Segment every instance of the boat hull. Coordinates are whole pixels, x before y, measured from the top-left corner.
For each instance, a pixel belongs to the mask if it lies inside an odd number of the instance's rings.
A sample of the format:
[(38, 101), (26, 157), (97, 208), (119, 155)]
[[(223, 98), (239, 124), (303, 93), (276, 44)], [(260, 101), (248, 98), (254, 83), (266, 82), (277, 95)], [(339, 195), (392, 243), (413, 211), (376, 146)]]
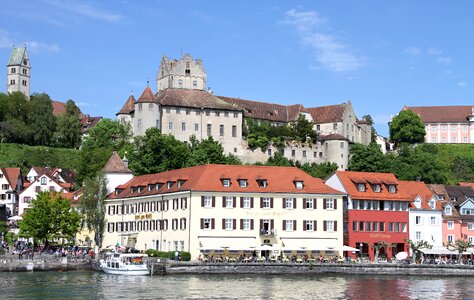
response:
[(150, 273), (148, 269), (118, 269), (103, 267), (101, 268), (105, 273), (109, 274), (120, 275), (127, 275), (136, 276), (149, 275)]

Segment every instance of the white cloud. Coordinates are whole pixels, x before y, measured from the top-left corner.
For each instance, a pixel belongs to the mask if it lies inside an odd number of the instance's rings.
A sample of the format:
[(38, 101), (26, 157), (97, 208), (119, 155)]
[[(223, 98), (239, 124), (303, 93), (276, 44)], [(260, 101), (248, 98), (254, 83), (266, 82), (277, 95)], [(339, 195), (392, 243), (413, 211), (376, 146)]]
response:
[(429, 48), (427, 51), (428, 54), (434, 56), (438, 56), (442, 54), (442, 50), (441, 52), (439, 49), (433, 48)]
[(457, 86), (460, 87), (464, 87), (468, 84), (464, 81), (461, 81), (457, 83)]
[(437, 57), (436, 60), (438, 62), (444, 64), (448, 64), (452, 62), (452, 59), (449, 57), (439, 56), (441, 57)]
[(12, 38), (12, 34), (4, 30), (0, 30), (0, 48), (11, 48), (15, 45), (20, 46), (26, 45), (28, 49), (35, 53), (46, 52), (55, 53), (59, 51), (59, 47), (56, 43), (50, 44), (46, 43), (32, 40), (17, 41)]
[[(295, 28), (300, 35), (303, 44), (312, 50), (317, 61), (325, 68), (334, 72), (344, 72), (357, 70), (364, 65), (365, 58), (356, 56), (352, 52), (347, 45), (339, 41), (337, 37), (331, 34), (323, 33), (320, 27), (328, 21), (316, 11), (298, 11), (293, 9), (285, 12), (285, 19), (281, 22)], [(310, 66), (310, 69), (314, 69), (314, 66)]]
[(59, 1), (57, 0), (50, 0), (46, 1), (51, 5), (69, 12), (78, 15), (109, 22), (115, 22), (119, 21), (123, 19), (123, 15), (114, 13), (99, 9), (88, 4), (81, 2), (73, 0), (66, 1), (64, 0)]
[(422, 53), (421, 49), (417, 47), (413, 46), (409, 47), (405, 49), (405, 53), (409, 54), (407, 55), (416, 56), (420, 56)]

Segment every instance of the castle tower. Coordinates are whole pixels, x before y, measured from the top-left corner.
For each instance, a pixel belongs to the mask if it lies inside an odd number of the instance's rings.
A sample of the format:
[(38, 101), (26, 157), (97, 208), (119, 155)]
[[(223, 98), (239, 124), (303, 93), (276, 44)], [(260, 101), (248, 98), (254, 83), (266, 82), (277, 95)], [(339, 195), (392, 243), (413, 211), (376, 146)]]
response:
[(27, 52), (26, 46), (22, 48), (13, 48), (7, 68), (7, 93), (18, 92), (22, 92), (29, 100), (30, 94), (30, 70), (31, 68)]
[(162, 58), (156, 79), (157, 85), (157, 91), (158, 93), (163, 90), (169, 88), (178, 88), (200, 90), (206, 90), (206, 78), (207, 76), (203, 66), (202, 60), (198, 59), (194, 60), (189, 54), (185, 54), (179, 61), (175, 59), (171, 60), (164, 56)]

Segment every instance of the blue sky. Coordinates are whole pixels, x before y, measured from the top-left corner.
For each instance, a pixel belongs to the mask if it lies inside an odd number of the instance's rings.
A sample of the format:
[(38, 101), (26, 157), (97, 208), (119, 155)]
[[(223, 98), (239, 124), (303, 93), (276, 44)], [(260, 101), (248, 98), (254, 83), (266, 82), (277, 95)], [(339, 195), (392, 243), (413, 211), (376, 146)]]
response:
[[(31, 92), (47, 92), (54, 100), (63, 101), (73, 99), (85, 113), (113, 118), (131, 92), (138, 98), (149, 80), (151, 88), (156, 91), (155, 78), (162, 55), (179, 59), (181, 51), (202, 59), (208, 76), (207, 83), (218, 95), (285, 104), (300, 103), (307, 107), (336, 104), (351, 100), (358, 117), (369, 113), (374, 118), (377, 131), (386, 136), (388, 131), (387, 121), (405, 105), (474, 105), (474, 34), (473, 1), (282, 1), (179, 1), (96, 1), (52, 0), (34, 1), (0, 0), (0, 60), (7, 64), (12, 46), (27, 45), (32, 67)], [(0, 73), (0, 82), (6, 83), (6, 70)]]

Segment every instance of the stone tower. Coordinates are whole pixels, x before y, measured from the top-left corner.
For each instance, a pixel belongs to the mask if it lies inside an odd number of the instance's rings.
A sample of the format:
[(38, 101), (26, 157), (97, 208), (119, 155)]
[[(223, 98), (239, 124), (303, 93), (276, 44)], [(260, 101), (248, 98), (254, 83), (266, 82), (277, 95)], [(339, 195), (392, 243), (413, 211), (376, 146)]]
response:
[(207, 76), (203, 66), (202, 60), (198, 59), (194, 60), (189, 54), (185, 54), (179, 61), (175, 59), (171, 60), (164, 56), (162, 58), (156, 79), (157, 83), (157, 89), (158, 93), (163, 90), (169, 88), (178, 88), (200, 90), (206, 90), (206, 78)]
[(30, 94), (30, 72), (31, 68), (27, 52), (26, 46), (22, 48), (13, 48), (7, 67), (7, 93), (18, 92), (22, 92), (29, 100)]

